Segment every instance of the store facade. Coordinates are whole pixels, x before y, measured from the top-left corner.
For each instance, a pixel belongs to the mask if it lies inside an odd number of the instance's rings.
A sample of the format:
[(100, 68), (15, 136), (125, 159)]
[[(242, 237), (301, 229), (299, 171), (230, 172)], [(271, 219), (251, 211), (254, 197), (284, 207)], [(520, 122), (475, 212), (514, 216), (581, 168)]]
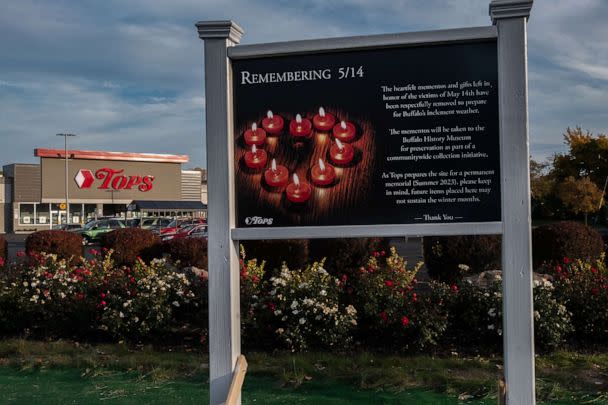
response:
[[(67, 171), (65, 150), (53, 149), (35, 149), (35, 156), (40, 158), (40, 164), (10, 164), (3, 167), (5, 182), (11, 185), (10, 201), (4, 201), (9, 206), (3, 212), (11, 218), (4, 218), (5, 228), (9, 231), (20, 233), (48, 229), (60, 224), (81, 224), (95, 217), (121, 217), (126, 218), (154, 213), (175, 216), (189, 215), (198, 216), (204, 215), (206, 206), (201, 202), (202, 172), (192, 170), (182, 170), (182, 165), (190, 160), (187, 155), (158, 154), (68, 150)], [(141, 210), (139, 206), (155, 206), (155, 211)], [(68, 190), (68, 206), (66, 202), (66, 177)], [(147, 202), (138, 206), (135, 202)]]

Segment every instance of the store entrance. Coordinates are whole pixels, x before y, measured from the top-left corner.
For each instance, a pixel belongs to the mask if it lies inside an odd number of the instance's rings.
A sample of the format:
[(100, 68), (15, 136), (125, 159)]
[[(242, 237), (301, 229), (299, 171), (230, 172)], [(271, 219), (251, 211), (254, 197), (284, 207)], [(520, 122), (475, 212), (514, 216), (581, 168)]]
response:
[(51, 226), (65, 224), (66, 222), (67, 212), (64, 210), (51, 210), (50, 213), (50, 222)]

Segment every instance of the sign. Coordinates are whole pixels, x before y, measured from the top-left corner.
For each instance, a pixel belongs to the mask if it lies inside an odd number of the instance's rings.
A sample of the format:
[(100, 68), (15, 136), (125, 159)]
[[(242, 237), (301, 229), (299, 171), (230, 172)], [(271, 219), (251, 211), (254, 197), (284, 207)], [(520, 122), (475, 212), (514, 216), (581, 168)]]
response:
[(80, 169), (74, 178), (74, 180), (80, 189), (92, 188), (97, 178), (99, 180), (95, 187), (99, 189), (128, 190), (135, 189), (144, 192), (150, 191), (153, 187), (153, 182), (155, 178), (153, 175), (124, 175), (124, 169), (113, 169), (108, 167), (104, 167), (94, 172), (88, 169)]
[(480, 42), (362, 50), (233, 60), (235, 171), (237, 223), (238, 227), (277, 227), (298, 226), (496, 222), (501, 220), (500, 199), (500, 154), (499, 141), (497, 45), (495, 39)]
[(66, 210), (67, 206), (67, 204), (65, 203), (60, 203), (59, 205), (59, 209), (62, 210)]
[[(181, 200), (181, 163), (124, 161), (93, 159), (73, 159), (68, 162), (69, 193), (70, 201), (75, 203), (91, 201), (100, 202), (130, 201), (143, 198), (154, 200)], [(65, 201), (65, 159), (41, 157), (41, 164), (42, 202), (56, 202)]]

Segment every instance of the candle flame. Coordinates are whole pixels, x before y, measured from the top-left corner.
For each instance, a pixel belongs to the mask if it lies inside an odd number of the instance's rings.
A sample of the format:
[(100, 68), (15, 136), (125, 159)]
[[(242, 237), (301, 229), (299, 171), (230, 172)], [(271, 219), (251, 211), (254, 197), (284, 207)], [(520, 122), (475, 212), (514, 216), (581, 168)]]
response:
[(270, 110), (267, 111), (267, 116), (269, 119), (273, 119), (273, 115), (274, 116), (272, 111)]
[(255, 123), (253, 123), (251, 127), (251, 130), (254, 132), (258, 131), (257, 130), (257, 124)]
[(339, 139), (335, 139), (336, 144), (340, 150), (341, 152), (344, 148), (344, 145), (342, 143)]
[(276, 172), (277, 168), (276, 161), (275, 159), (272, 159), (271, 166), (272, 171), (275, 172)]
[(320, 157), (319, 159), (319, 166), (322, 172), (325, 172), (326, 168), (324, 163), (322, 159)]
[(319, 114), (321, 117), (325, 117), (325, 111), (323, 107), (320, 107), (319, 110)]
[(300, 183), (299, 178), (295, 172), (293, 175), (293, 183), (297, 186), (295, 187), (299, 187)]
[(296, 117), (296, 121), (298, 124), (302, 123), (302, 118), (300, 114), (297, 114)]
[(341, 121), (341, 125), (340, 123), (342, 129), (347, 129), (347, 126), (345, 121)]
[(251, 151), (253, 154), (257, 154), (257, 148), (255, 144), (253, 145), (252, 146)]

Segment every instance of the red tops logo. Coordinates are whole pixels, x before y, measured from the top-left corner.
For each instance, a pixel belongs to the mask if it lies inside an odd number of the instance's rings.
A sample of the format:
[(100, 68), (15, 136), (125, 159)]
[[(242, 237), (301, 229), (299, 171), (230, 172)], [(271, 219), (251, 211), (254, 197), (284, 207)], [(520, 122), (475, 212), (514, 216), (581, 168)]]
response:
[(150, 191), (153, 187), (154, 176), (150, 175), (140, 176), (127, 176), (122, 174), (124, 170), (116, 170), (109, 168), (100, 168), (94, 173), (88, 169), (80, 169), (74, 179), (77, 185), (81, 189), (86, 189), (91, 188), (96, 179), (103, 181), (97, 188), (100, 189), (106, 189), (111, 188), (115, 190), (130, 190), (135, 187), (142, 192)]

